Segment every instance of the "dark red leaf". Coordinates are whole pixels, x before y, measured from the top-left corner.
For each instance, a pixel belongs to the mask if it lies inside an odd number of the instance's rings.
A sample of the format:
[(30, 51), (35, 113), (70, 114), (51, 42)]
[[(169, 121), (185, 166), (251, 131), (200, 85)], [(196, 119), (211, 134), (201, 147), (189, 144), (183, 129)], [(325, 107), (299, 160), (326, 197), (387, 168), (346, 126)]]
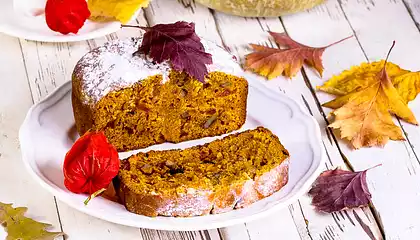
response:
[(147, 32), (145, 32), (143, 40), (138, 52), (148, 55), (155, 61), (160, 63), (169, 59), (173, 68), (178, 71), (184, 71), (204, 83), (204, 78), (207, 73), (206, 64), (212, 64), (212, 59), (211, 54), (206, 53), (204, 47), (195, 32), (195, 24), (182, 21), (170, 24), (159, 24), (152, 27), (140, 27)]
[(371, 199), (371, 195), (368, 189), (366, 179), (366, 172), (370, 169), (358, 172), (353, 172), (344, 170), (338, 169), (324, 171), (316, 180), (309, 192), (309, 193), (313, 198), (312, 203), (318, 211), (326, 212), (329, 213), (345, 209), (359, 207), (368, 205)]

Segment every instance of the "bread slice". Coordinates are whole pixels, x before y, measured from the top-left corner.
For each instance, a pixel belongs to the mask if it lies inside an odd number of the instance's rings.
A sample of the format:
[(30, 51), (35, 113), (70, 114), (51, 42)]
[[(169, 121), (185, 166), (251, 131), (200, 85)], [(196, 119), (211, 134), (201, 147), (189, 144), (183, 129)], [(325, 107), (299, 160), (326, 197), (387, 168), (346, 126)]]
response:
[(121, 201), (130, 212), (150, 216), (175, 216), (186, 217), (220, 213), (243, 207), (268, 196), (281, 189), (288, 181), (289, 154), (277, 137), (266, 128), (260, 127), (255, 129), (231, 135), (204, 145), (180, 150), (151, 151), (146, 153), (139, 153), (121, 161), (120, 173), (114, 180), (114, 185)]
[(89, 130), (103, 131), (110, 142), (120, 151), (134, 150), (165, 142), (171, 142), (175, 143), (204, 137), (222, 135), (238, 129), (245, 123), (248, 88), (248, 83), (244, 78), (233, 75), (241, 69), (229, 53), (219, 47), (209, 44), (205, 44), (208, 51), (213, 54), (213, 64), (204, 84), (184, 73), (173, 71), (167, 63), (156, 64), (146, 57), (141, 55), (133, 55), (142, 41), (138, 38), (110, 42), (89, 52), (76, 65), (72, 79), (72, 104), (77, 129), (80, 135)]

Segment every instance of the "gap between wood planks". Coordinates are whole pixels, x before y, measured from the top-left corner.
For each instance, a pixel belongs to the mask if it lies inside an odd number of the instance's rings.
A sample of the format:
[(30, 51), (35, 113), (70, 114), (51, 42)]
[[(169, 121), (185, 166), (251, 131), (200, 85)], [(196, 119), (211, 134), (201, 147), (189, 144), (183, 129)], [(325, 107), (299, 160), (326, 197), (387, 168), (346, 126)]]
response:
[[(223, 47), (228, 50), (230, 49), (228, 45), (226, 44), (221, 31), (221, 27), (215, 15), (215, 11), (213, 9), (209, 9), (210, 12), (215, 22), (217, 32), (221, 38), (222, 44)], [(301, 207), (301, 205), (300, 200), (297, 200), (298, 204), (299, 204), (302, 216), (304, 218), (306, 227), (307, 235), (311, 240), (313, 239), (309, 230), (308, 222)], [(245, 228), (247, 232), (249, 240), (251, 240), (251, 238), (249, 234), (249, 232), (246, 222), (245, 224)], [(296, 227), (297, 227), (295, 219), (294, 220), (293, 215), (290, 211), (289, 213), (293, 219)], [(257, 22), (259, 23), (261, 28), (263, 29), (263, 27), (261, 25), (260, 21)], [(310, 108), (307, 106), (308, 107), (308, 111), (311, 112)], [(306, 101), (303, 96), (301, 97), (304, 99), (305, 103)]]
[[(337, 0), (340, 6), (342, 12), (349, 26), (352, 30), (357, 41), (360, 47), (360, 49), (363, 53), (367, 62), (370, 62), (365, 50), (363, 47), (361, 42), (354, 28), (348, 18), (347, 15), (342, 6), (342, 0)], [(392, 114), (397, 120), (398, 124), (402, 130), (403, 133), (408, 143), (408, 144), (412, 150), (417, 161), (420, 165), (420, 161), (409, 138), (407, 133), (404, 128), (400, 120), (396, 115)], [(401, 1), (404, 5), (406, 8), (407, 12), (417, 27), (419, 31), (420, 31), (420, 30), (419, 26), (415, 20), (411, 10), (405, 0), (401, 0)], [(349, 168), (353, 170), (354, 169), (349, 161), (345, 161)], [(307, 80), (309, 82), (310, 82), (308, 78)], [(341, 153), (341, 148), (340, 151)]]
[[(414, 153), (415, 161), (419, 162), (419, 160), (411, 140), (410, 139), (408, 134), (400, 120), (397, 117), (397, 121), (401, 128), (404, 134), (407, 142), (403, 143), (406, 148), (408, 156), (409, 154)], [(385, 234), (383, 224), (381, 220), (380, 215), (378, 211), (375, 207), (371, 205), (370, 207), (375, 214), (374, 215), (375, 218), (380, 227), (381, 233), (385, 238)], [(306, 75), (306, 70), (303, 70), (303, 74), (307, 83), (308, 88), (310, 88), (313, 94), (315, 99), (317, 100), (317, 104), (319, 105), (318, 99), (314, 93), (314, 89), (312, 89), (309, 78)], [(412, 12), (415, 11), (410, 11), (410, 7), (407, 1), (400, 1), (406, 6), (406, 10), (410, 13), (411, 18), (417, 26), (417, 30), (419, 30), (418, 24), (413, 16)], [(343, 14), (347, 22), (354, 33), (356, 32), (342, 7), (341, 1), (338, 1), (340, 5)], [(343, 152), (338, 144), (337, 144), (344, 161), (349, 168), (353, 169), (352, 164), (348, 161)], [(362, 45), (361, 41), (357, 37), (356, 39), (365, 57), (365, 59), (369, 61), (368, 55)], [(334, 140), (337, 141), (337, 140), (334, 136)]]
[[(418, 20), (420, 16), (420, 5), (413, 0), (398, 1), (372, 1), (372, 5), (364, 2), (359, 2), (355, 4), (344, 3), (343, 8), (344, 14), (348, 15), (349, 21), (353, 23), (360, 35), (360, 40), (369, 59), (375, 59), (381, 57), (381, 49), (385, 49), (387, 44), (393, 40), (400, 42), (399, 48), (393, 54), (393, 58), (402, 65), (411, 66), (414, 70), (418, 70), (418, 54), (420, 50), (418, 46), (419, 34)], [(412, 239), (413, 235), (419, 236), (420, 231), (417, 224), (419, 220), (418, 216), (412, 212), (418, 212), (418, 206), (416, 207), (419, 199), (415, 194), (418, 188), (418, 175), (415, 174), (416, 168), (418, 169), (419, 160), (415, 149), (419, 149), (420, 141), (419, 128), (402, 121), (397, 118), (397, 120), (407, 141), (402, 144), (405, 148), (408, 158), (405, 166), (408, 171), (409, 177), (403, 176), (400, 183), (403, 190), (397, 191), (395, 195), (406, 194), (406, 200), (398, 204), (399, 200), (391, 196), (389, 201), (374, 199), (376, 210), (382, 211), (383, 218), (381, 222), (385, 227), (387, 237), (391, 238)], [(403, 202), (417, 209), (409, 211), (410, 207), (403, 208), (399, 211), (392, 207), (388, 210), (384, 210), (384, 206), (392, 203), (398, 206)], [(420, 112), (418, 101), (410, 103), (412, 111), (418, 115)], [(390, 176), (396, 177), (400, 174), (394, 174), (393, 168), (387, 168)], [(401, 169), (405, 170), (404, 167), (397, 166), (396, 170)], [(375, 16), (368, 13), (371, 11), (375, 12)], [(397, 161), (390, 161), (397, 165)], [(417, 184), (410, 184), (410, 182), (416, 182)], [(394, 155), (397, 159), (400, 155)], [(399, 188), (398, 183), (394, 187)]]
[[(26, 59), (25, 59), (22, 47), (21, 40), (21, 39), (16, 40), (18, 41), (21, 53), (23, 64), (25, 70), (25, 74), (29, 90), (31, 96), (30, 96), (32, 104), (36, 103), (35, 102), (34, 94), (33, 93), (30, 82), (28, 74), (27, 65)], [(53, 199), (54, 205), (56, 208), (56, 212), (59, 224), (60, 231), (63, 232), (63, 228), (59, 211), (57, 201), (55, 196), (53, 196)], [(66, 239), (66, 237), (65, 235), (58, 237), (64, 240)]]
[[(410, 4), (411, 2), (406, 1), (408, 0), (402, 0), (402, 2), (404, 5), (411, 18), (414, 22), (419, 32), (420, 32), (420, 23), (418, 22), (417, 22), (415, 14), (415, 10), (411, 9), (412, 8)], [(420, 4), (418, 7), (420, 8)], [(415, 4), (414, 2), (413, 4)], [(419, 15), (418, 17), (420, 17)], [(414, 5), (413, 6), (414, 8)]]
[[(344, 163), (349, 170), (354, 172), (355, 171), (352, 165), (346, 156), (345, 156), (340, 147), (337, 139), (330, 128), (328, 128), (328, 132), (332, 135), (330, 135), (335, 143), (342, 157), (342, 159)], [(369, 203), (369, 209), (370, 209), (378, 226), (382, 236), (385, 240), (385, 234), (382, 222), (378, 212), (373, 205), (374, 204)], [(316, 98), (315, 90), (311, 87), (309, 78), (308, 78), (304, 69), (302, 69), (302, 74), (306, 83), (308, 87), (311, 91), (317, 104), (321, 110), (322, 112), (322, 106), (319, 101), (317, 97)], [(362, 227), (372, 239), (371, 234), (372, 233), (369, 233), (370, 229), (361, 221), (358, 220), (358, 221)], [(328, 118), (323, 114), (324, 115), (327, 126), (329, 123)], [(357, 216), (356, 212), (354, 214)]]
[[(310, 85), (309, 82), (309, 80), (306, 75), (305, 82)], [(344, 155), (343, 158), (344, 156), (343, 161), (346, 163), (347, 160)], [(337, 141), (333, 135), (332, 137), (334, 141)], [(212, 10), (211, 12), (214, 18), (214, 13)], [(348, 164), (351, 168), (351, 164), (347, 162), (347, 166)], [(366, 53), (363, 50), (363, 52), (365, 55), (367, 59)], [(221, 37), (220, 33), (220, 29), (218, 29), (219, 30), (219, 34)], [(31, 94), (33, 95), (32, 91), (32, 88), (31, 90)], [(307, 74), (305, 73), (307, 72), (303, 71), (304, 74)], [(317, 100), (316, 96), (313, 97)], [(33, 100), (35, 98), (32, 96)], [(361, 43), (358, 40), (359, 44)], [(319, 111), (322, 112), (323, 114), (323, 111)], [(361, 48), (362, 50), (364, 49), (362, 48)], [(313, 91), (313, 90), (314, 89), (310, 90)], [(320, 107), (321, 109), (323, 108), (321, 107)], [(192, 6), (187, 6), (190, 7)], [(340, 152), (341, 154), (341, 149)], [(381, 230), (383, 230), (382, 228)], [(217, 24), (217, 21), (216, 22)], [(25, 66), (26, 68), (26, 65)], [(308, 87), (309, 89), (309, 86)]]
[[(305, 68), (302, 68), (301, 71), (302, 75), (307, 87), (310, 91), (315, 101), (319, 111), (323, 117), (325, 122), (326, 122), (327, 126), (330, 124), (327, 117), (317, 96), (316, 95), (315, 90), (312, 86), (306, 72)], [(337, 139), (331, 128), (327, 128), (327, 133), (329, 137), (331, 137), (339, 151), (340, 154), (345, 165), (349, 170), (355, 172), (354, 168), (350, 162), (346, 157), (342, 151), (339, 144)], [(369, 208), (373, 215), (381, 233), (382, 236), (385, 240), (385, 235), (382, 223), (377, 211), (372, 204), (369, 204)], [(362, 222), (358, 220), (359, 223), (369, 236), (371, 239), (375, 239), (375, 238), (367, 225)], [(278, 17), (283, 27), (285, 32), (288, 34), (286, 25), (284, 23), (281, 17)], [(367, 59), (367, 57), (359, 41), (356, 37), (360, 47)], [(348, 23), (352, 29), (355, 37), (357, 36), (354, 30), (346, 17)], [(312, 239), (309, 229), (307, 223), (307, 231), (310, 238)], [(305, 215), (302, 208), (300, 202), (299, 203), (300, 208), (303, 216)], [(331, 160), (326, 150), (328, 159), (329, 159), (331, 164), (332, 164)], [(334, 221), (337, 221), (333, 214)], [(341, 1), (339, 0), (339, 4), (341, 5)], [(359, 216), (355, 213), (354, 211), (355, 216)], [(338, 222), (337, 225), (341, 228)]]
[[(228, 45), (225, 41), (224, 37), (223, 39), (223, 33), (219, 30), (221, 29), (220, 25), (217, 20), (217, 18), (215, 18), (216, 22), (217, 30), (218, 28), (219, 33), (222, 37), (223, 44), (226, 46)], [(258, 23), (263, 30), (262, 24), (258, 18)], [(306, 98), (302, 96), (304, 103), (307, 103)], [(327, 130), (327, 134), (329, 138), (331, 134), (328, 131), (330, 130)], [(326, 118), (324, 112), (322, 111), (320, 111), (322, 115)], [(306, 220), (305, 223), (308, 231), (308, 223)], [(314, 90), (307, 86), (309, 89), (313, 91)], [(213, 16), (215, 12), (213, 10), (212, 12)], [(305, 219), (307, 218), (303, 215), (303, 218)], [(362, 227), (365, 231), (366, 233), (366, 229)], [(320, 108), (319, 104), (318, 103), (318, 108)], [(303, 213), (303, 211), (301, 211), (302, 215)], [(297, 202), (300, 204), (300, 201)], [(308, 108), (308, 104), (306, 104), (307, 106)], [(309, 111), (310, 112), (311, 112), (310, 108)], [(308, 85), (307, 82), (306, 85)], [(329, 139), (331, 141), (330, 137)], [(313, 95), (312, 97), (314, 97)], [(284, 29), (284, 26), (283, 27)], [(316, 100), (316, 97), (315, 98)], [(342, 156), (342, 153), (341, 154)], [(330, 230), (331, 232), (331, 229)]]
[[(46, 67), (41, 65), (46, 64), (45, 59), (40, 59), (35, 56), (34, 58), (38, 60), (39, 66), (32, 68), (32, 79), (28, 75), (28, 69), (26, 64), (25, 67), (26, 75), (31, 92), (31, 98), (32, 104), (36, 102), (51, 90), (57, 87), (55, 80), (52, 76), (42, 75), (44, 70), (48, 72), (49, 71)], [(207, 240), (210, 238), (216, 240), (221, 239), (219, 233), (215, 230), (196, 231), (186, 232), (165, 231), (149, 230), (136, 228), (132, 228), (132, 232), (136, 231), (140, 232), (141, 238), (158, 239), (168, 239), (168, 237), (175, 239), (184, 239)], [(72, 211), (77, 211), (57, 201), (54, 198), (58, 220), (61, 229), (71, 234), (77, 233), (77, 226), (76, 222), (83, 222), (91, 224), (91, 222), (99, 222), (103, 220), (97, 220), (92, 217), (77, 213), (72, 215)], [(115, 39), (120, 35), (124, 37), (125, 32), (120, 31), (119, 33), (109, 35), (104, 38), (100, 38), (93, 40), (86, 41), (81, 45), (86, 46), (86, 50), (92, 49), (100, 45), (104, 42)], [(27, 48), (26, 53), (32, 54), (32, 51), (40, 54), (39, 49), (42, 49), (43, 44), (24, 42)], [(65, 43), (63, 44), (45, 44), (44, 47), (60, 49), (68, 49), (70, 54), (70, 44)], [(60, 71), (63, 66), (67, 71), (71, 71), (69, 63), (70, 62), (58, 63), (57, 71)], [(22, 47), (22, 39), (21, 42), (21, 50), (23, 59), (25, 64), (28, 63), (23, 50)], [(142, 33), (139, 31), (132, 31), (129, 36), (135, 36)], [(102, 227), (100, 224), (92, 224), (93, 229)], [(58, 80), (60, 83), (67, 80), (67, 76), (64, 80), (62, 76)], [(41, 84), (43, 80), (48, 82), (48, 86), (44, 86)], [(43, 91), (39, 91), (38, 95), (35, 95), (37, 89), (40, 89), (41, 85)], [(115, 225), (114, 231), (117, 229), (123, 229), (119, 225)], [(145, 25), (146, 23), (142, 21), (142, 23), (136, 21), (137, 24)], [(107, 228), (109, 235), (114, 235), (111, 231)], [(114, 234), (118, 237), (118, 232)], [(82, 53), (79, 50), (77, 54)], [(69, 235), (73, 238), (75, 236)]]
[[(327, 125), (329, 124), (328, 118), (326, 116), (322, 108), (322, 106), (317, 97), (315, 91), (312, 86), (304, 68), (302, 68), (301, 72), (308, 88), (311, 92), (315, 100), (319, 110), (322, 114)], [(363, 48), (361, 43), (358, 37), (356, 32), (343, 9), (341, 0), (338, 0), (341, 10), (349, 26), (352, 30), (354, 34), (356, 40), (367, 61), (370, 62), (365, 51)], [(336, 137), (333, 133), (331, 129), (328, 131), (331, 135), (341, 155), (346, 166), (352, 171), (354, 171), (354, 168), (351, 163), (344, 154), (339, 145)], [(385, 234), (382, 222), (379, 213), (373, 205), (374, 204), (370, 204), (369, 207), (372, 212), (376, 222), (378, 225), (381, 232), (382, 237), (385, 238)], [(407, 139), (412, 150), (415, 153), (414, 149), (409, 140), (408, 136), (398, 118), (397, 121), (403, 131), (406, 138)], [(287, 28), (284, 23), (280, 16), (280, 20), (287, 34)], [(366, 226), (362, 225), (363, 228), (367, 231)], [(370, 237), (372, 238), (372, 234), (367, 232)], [(415, 155), (417, 160), (418, 160), (417, 155)], [(410, 16), (412, 16), (411, 14), (410, 12)], [(408, 9), (407, 5), (406, 6)], [(361, 218), (356, 218), (359, 219)]]

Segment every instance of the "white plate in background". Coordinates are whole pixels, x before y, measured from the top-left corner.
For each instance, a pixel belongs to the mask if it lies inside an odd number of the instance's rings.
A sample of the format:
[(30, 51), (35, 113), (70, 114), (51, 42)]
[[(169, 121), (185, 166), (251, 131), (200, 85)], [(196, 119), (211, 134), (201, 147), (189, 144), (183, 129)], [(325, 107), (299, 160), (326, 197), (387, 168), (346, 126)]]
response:
[(29, 40), (47, 42), (70, 42), (86, 40), (104, 36), (117, 31), (121, 28), (121, 23), (116, 21), (103, 23), (87, 20), (84, 26), (79, 30), (78, 34), (71, 34), (65, 35), (53, 31), (47, 26), (43, 12), (45, 6), (46, 0), (0, 0), (0, 33), (4, 33), (16, 37)]

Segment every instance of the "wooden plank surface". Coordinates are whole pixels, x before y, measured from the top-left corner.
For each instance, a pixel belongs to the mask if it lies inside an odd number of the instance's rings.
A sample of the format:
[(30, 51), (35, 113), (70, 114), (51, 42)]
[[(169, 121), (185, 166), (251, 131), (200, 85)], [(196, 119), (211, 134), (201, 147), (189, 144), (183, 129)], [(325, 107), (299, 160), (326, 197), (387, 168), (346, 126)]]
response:
[[(420, 222), (419, 215), (414, 213), (419, 211), (420, 206), (416, 203), (420, 202), (419, 190), (420, 186), (419, 176), (415, 173), (419, 171), (419, 162), (413, 148), (419, 147), (420, 139), (418, 127), (399, 121), (409, 141), (401, 142), (390, 142), (384, 149), (376, 148), (364, 149), (356, 151), (350, 150), (346, 144), (340, 144), (340, 147), (354, 169), (361, 170), (382, 163), (381, 167), (369, 173), (369, 184), (373, 197), (373, 205), (376, 209), (378, 218), (383, 226), (384, 232), (387, 239), (417, 239), (411, 237), (420, 236), (418, 223)], [(345, 17), (348, 21), (349, 26), (356, 35), (360, 46), (356, 48), (346, 48), (350, 51), (359, 52), (360, 56), (354, 57), (347, 52), (340, 55), (347, 56), (342, 60), (347, 62), (347, 68), (366, 60), (373, 61), (379, 60), (384, 58), (393, 40), (396, 40), (397, 44), (389, 59), (405, 68), (411, 69), (416, 71), (420, 70), (418, 65), (420, 49), (420, 35), (404, 4), (400, 1), (352, 1), (342, 1), (341, 8)], [(416, 116), (420, 118), (420, 103), (417, 99), (409, 105)], [(331, 59), (340, 54), (332, 52), (340, 48), (333, 48), (328, 53)], [(396, 206), (411, 206), (410, 208), (402, 207), (388, 207), (392, 203)], [(338, 72), (331, 72), (325, 74), (326, 78)], [(339, 69), (333, 64), (329, 69)], [(320, 26), (317, 30), (325, 29), (325, 26)]]
[[(17, 206), (26, 206), (30, 207), (29, 216), (52, 223), (56, 230), (62, 228), (68, 235), (67, 239), (165, 239), (239, 240), (244, 239), (260, 240), (267, 239), (420, 239), (420, 195), (419, 162), (416, 152), (420, 145), (420, 129), (404, 122), (398, 122), (403, 128), (409, 141), (389, 143), (384, 149), (374, 148), (353, 151), (342, 141), (335, 138), (330, 130), (326, 128), (329, 109), (321, 108), (319, 104), (331, 99), (329, 95), (315, 91), (316, 87), (333, 75), (361, 62), (377, 60), (383, 58), (392, 41), (396, 39), (397, 45), (390, 60), (410, 70), (420, 71), (420, 36), (419, 32), (420, 6), (416, 0), (371, 1), (345, 0), (330, 0), (325, 4), (308, 11), (280, 18), (243, 18), (212, 11), (190, 0), (154, 0), (149, 8), (131, 24), (148, 25), (182, 20), (195, 22), (197, 31), (202, 36), (226, 47), (241, 60), (249, 50), (247, 43), (258, 43), (270, 46), (276, 46), (268, 37), (266, 30), (281, 32), (285, 31), (295, 39), (310, 46), (323, 46), (352, 34), (357, 36), (325, 51), (324, 59), (325, 71), (322, 79), (308, 67), (292, 81), (281, 77), (270, 81), (262, 80), (267, 87), (282, 94), (286, 94), (307, 108), (320, 125), (324, 145), (328, 158), (325, 168), (340, 166), (360, 170), (382, 163), (382, 167), (369, 171), (368, 181), (373, 197), (373, 206), (331, 214), (320, 214), (314, 211), (308, 196), (304, 196), (290, 206), (267, 217), (253, 222), (216, 230), (188, 232), (158, 231), (125, 227), (106, 222), (75, 211), (66, 205), (55, 201), (54, 197), (44, 191), (27, 175), (14, 173), (24, 171), (20, 157), (17, 136), (19, 126), (31, 104), (37, 102), (58, 86), (69, 80), (74, 66), (79, 58), (91, 49), (113, 39), (142, 34), (138, 29), (126, 29), (103, 38), (78, 43), (52, 44), (32, 42), (0, 35), (0, 66), (12, 66), (0, 68), (0, 73), (3, 78), (0, 82), (0, 185), (0, 202), (14, 202)], [(420, 118), (420, 100), (409, 104), (416, 116)], [(0, 238), (6, 234), (0, 231)]]
[[(43, 221), (53, 224), (52, 230), (60, 231), (60, 225), (57, 213), (55, 199), (48, 193), (28, 175), (21, 159), (20, 149), (18, 137), (18, 131), (21, 123), (24, 119), (27, 111), (33, 103), (27, 77), (24, 63), (22, 59), (20, 44), (18, 39), (0, 34), (0, 75), (2, 77), (0, 81), (0, 94), (1, 98), (0, 103), (0, 202), (7, 203), (13, 203), (15, 207), (29, 207), (27, 215), (39, 221)], [(5, 232), (1, 228), (0, 235), (1, 240), (5, 238)]]
[[(37, 102), (58, 86), (70, 80), (73, 69), (78, 60), (86, 53), (90, 50), (105, 43), (105, 42), (113, 39), (137, 36), (142, 33), (139, 30), (131, 28), (125, 28), (117, 33), (98, 39), (75, 43), (65, 43), (59, 44), (43, 43), (21, 40), (23, 58), (26, 62), (35, 64), (28, 64), (27, 70), (28, 78), (34, 97), (34, 101)], [(178, 232), (153, 231), (122, 226), (110, 223), (87, 215), (76, 211), (61, 202), (57, 202), (57, 207), (60, 213), (60, 218), (63, 230), (68, 235), (68, 239), (90, 239), (91, 236), (95, 236), (101, 239), (136, 239), (140, 238), (147, 239), (202, 239), (213, 234), (213, 239), (217, 239), (214, 231)], [(146, 20), (141, 14), (133, 23), (129, 23), (133, 25), (148, 25)]]
[[(314, 237), (326, 238), (339, 237), (346, 239), (362, 239), (368, 237), (368, 234), (363, 226), (366, 226), (376, 239), (382, 239), (380, 231), (375, 221), (368, 221), (374, 219), (369, 210), (365, 212), (369, 215), (360, 222), (354, 221), (349, 216), (353, 214), (342, 213), (339, 218), (333, 215), (321, 214), (316, 213), (310, 204), (310, 200), (306, 195), (296, 203), (290, 206), (289, 209), (300, 235), (301, 239), (310, 239)], [(269, 46), (275, 46), (275, 43), (270, 40), (266, 31), (285, 32), (280, 20), (276, 18), (262, 19), (244, 18), (231, 16), (221, 13), (215, 13), (215, 17), (224, 43), (239, 59), (243, 60), (243, 57), (249, 52), (248, 43), (257, 43)], [(284, 92), (302, 105), (307, 107), (309, 112), (314, 116), (322, 128), (322, 135), (325, 148), (329, 155), (328, 168), (339, 166), (344, 164), (337, 147), (334, 142), (330, 141), (330, 132), (325, 127), (325, 121), (323, 113), (319, 111), (316, 101), (313, 97), (311, 90), (308, 88), (301, 74), (290, 80), (282, 77), (269, 81), (260, 78), (269, 89), (278, 90)], [(275, 226), (281, 223), (279, 221), (269, 221), (261, 220), (265, 225), (269, 227), (274, 235), (280, 230)], [(241, 38), (237, 36), (243, 35), (241, 26), (247, 26), (247, 37)], [(357, 216), (365, 216), (363, 210), (356, 210)], [(300, 25), (295, 25), (295, 29), (302, 29)], [(339, 220), (342, 214), (342, 221)]]
[[(334, 74), (338, 74), (343, 70), (368, 60), (377, 60), (383, 58), (392, 41), (388, 39), (388, 47), (384, 47), (382, 53), (377, 49), (378, 56), (365, 58), (368, 56), (374, 56), (367, 53), (361, 39), (369, 39), (371, 47), (377, 46), (381, 39), (386, 38), (386, 34), (380, 32), (389, 28), (388, 36), (393, 36), (397, 29), (392, 27), (394, 25), (405, 26), (402, 31), (407, 32), (414, 23), (408, 20), (409, 16), (406, 11), (394, 2), (384, 1), (369, 2), (351, 1), (342, 1), (342, 4), (330, 2), (323, 6), (308, 12), (282, 18), (290, 35), (299, 41), (315, 46), (322, 46), (338, 39), (337, 35), (343, 38), (355, 32), (357, 38), (345, 42), (326, 51), (324, 57), (324, 64), (326, 69), (323, 80), (311, 70), (306, 71), (312, 87), (319, 85)], [(418, 188), (418, 181), (416, 176), (411, 175), (407, 167), (413, 172), (418, 166), (417, 160), (409, 142), (390, 142), (384, 149), (376, 148), (367, 148), (356, 151), (351, 150), (345, 142), (339, 140), (339, 147), (353, 169), (362, 170), (382, 162), (382, 166), (369, 172), (368, 182), (373, 196), (373, 205), (378, 219), (383, 228), (384, 234), (387, 239), (408, 239), (412, 236), (419, 236), (416, 230), (414, 222), (418, 222), (418, 217), (413, 216), (419, 206), (414, 206), (415, 210), (388, 206), (393, 201), (398, 206), (404, 205), (403, 201), (411, 205), (418, 201), (418, 193), (412, 190)], [(332, 96), (317, 92), (317, 96), (321, 103), (331, 100)], [(310, 25), (304, 32), (298, 29)], [(376, 24), (383, 20), (382, 28)], [(324, 109), (325, 114), (329, 113), (331, 109)], [(410, 196), (408, 200), (399, 196)], [(393, 15), (399, 18), (390, 20)], [(353, 17), (357, 22), (352, 21)], [(370, 36), (363, 36), (370, 33)], [(401, 39), (408, 39), (401, 36)]]
[[(107, 38), (97, 39), (93, 41), (88, 41), (73, 43), (61, 43), (57, 44), (49, 43), (42, 43), (24, 40), (20, 40), (22, 51), (21, 55), (26, 63), (27, 69), (28, 81), (32, 91), (33, 99), (35, 103), (39, 101), (49, 93), (62, 84), (70, 80), (75, 65), (80, 58), (92, 48), (102, 44), (113, 36), (108, 36)], [(69, 237), (65, 239), (90, 239), (92, 235), (102, 239), (122, 238), (125, 239), (135, 239), (141, 236), (139, 229), (121, 226), (97, 219), (79, 212), (58, 201), (57, 206), (58, 211), (63, 230)], [(136, 31), (131, 28), (124, 31)], [(118, 34), (125, 34), (121, 30)]]

